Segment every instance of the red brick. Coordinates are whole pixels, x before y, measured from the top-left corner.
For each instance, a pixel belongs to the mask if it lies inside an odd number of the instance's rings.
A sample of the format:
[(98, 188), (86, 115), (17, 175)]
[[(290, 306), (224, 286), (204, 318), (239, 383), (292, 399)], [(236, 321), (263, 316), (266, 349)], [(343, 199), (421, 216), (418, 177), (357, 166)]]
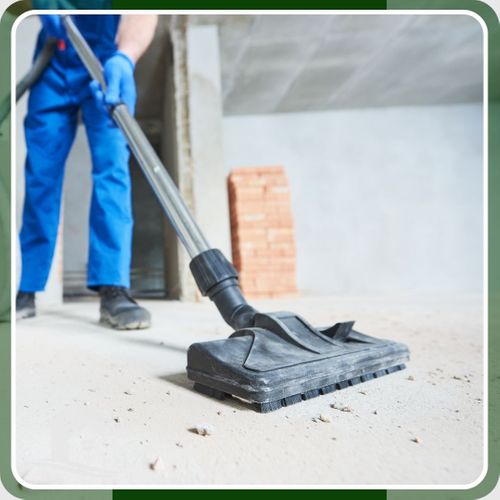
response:
[(244, 292), (250, 297), (267, 297), (296, 294), (296, 270), (294, 233), (290, 191), (284, 169), (280, 166), (264, 167), (242, 168), (234, 169), (228, 177), (228, 192), (232, 241), (233, 262), (240, 275), (240, 283)]

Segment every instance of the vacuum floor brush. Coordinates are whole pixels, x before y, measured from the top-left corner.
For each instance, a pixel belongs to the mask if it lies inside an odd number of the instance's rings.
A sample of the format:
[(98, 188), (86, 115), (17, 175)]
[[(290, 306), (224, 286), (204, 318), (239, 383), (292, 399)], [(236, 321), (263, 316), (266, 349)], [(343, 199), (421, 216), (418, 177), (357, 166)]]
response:
[[(248, 304), (239, 287), (237, 271), (219, 250), (211, 248), (196, 223), (164, 166), (139, 126), (123, 103), (109, 109), (110, 114), (125, 136), (131, 149), (177, 234), (191, 258), (190, 269), (202, 294), (212, 300), (227, 323), (236, 330), (228, 339), (196, 343), (189, 347), (187, 358), (187, 375), (194, 383), (194, 389), (206, 395), (221, 399), (233, 396), (251, 403), (257, 411), (267, 412), (375, 378), (403, 369), (409, 357), (408, 347), (400, 343), (374, 338), (355, 331), (352, 322), (342, 322), (328, 328), (315, 328), (299, 316), (290, 312), (261, 313)], [(105, 89), (106, 85), (101, 65), (69, 16), (63, 16), (63, 22), (70, 40), (89, 73)]]

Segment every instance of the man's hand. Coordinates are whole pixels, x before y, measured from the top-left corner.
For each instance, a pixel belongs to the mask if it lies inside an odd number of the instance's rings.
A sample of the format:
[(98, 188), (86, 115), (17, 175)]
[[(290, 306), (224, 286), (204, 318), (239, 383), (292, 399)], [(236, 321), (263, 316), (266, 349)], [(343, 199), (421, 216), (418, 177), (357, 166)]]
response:
[(59, 39), (63, 38), (65, 33), (64, 28), (62, 24), (61, 19), (59, 15), (50, 15), (44, 14), (39, 16), (43, 27), (47, 34), (52, 37)]
[(132, 60), (124, 52), (118, 51), (105, 62), (103, 69), (105, 79), (107, 87), (106, 92), (103, 92), (101, 87), (97, 81), (92, 81), (90, 85), (93, 95), (100, 104), (104, 106), (115, 106), (122, 101), (128, 108), (130, 113), (134, 114), (136, 99), (136, 88), (133, 74), (135, 66)]
[(133, 74), (136, 61), (141, 57), (153, 39), (157, 23), (158, 15), (122, 15), (117, 35), (117, 41), (118, 51), (106, 61), (103, 68), (107, 89), (105, 94), (96, 80), (91, 83), (91, 90), (98, 102), (104, 106), (114, 106), (121, 102), (125, 103), (132, 114), (134, 113), (136, 100), (136, 89)]

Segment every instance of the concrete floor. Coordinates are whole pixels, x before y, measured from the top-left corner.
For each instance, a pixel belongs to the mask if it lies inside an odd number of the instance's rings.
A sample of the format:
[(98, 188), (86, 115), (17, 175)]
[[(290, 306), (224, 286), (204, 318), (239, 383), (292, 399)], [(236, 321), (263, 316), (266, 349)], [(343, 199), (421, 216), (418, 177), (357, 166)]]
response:
[[(356, 319), (359, 331), (404, 342), (410, 346), (413, 358), (405, 371), (265, 415), (254, 412), (238, 401), (220, 402), (195, 393), (185, 375), (186, 349), (192, 342), (226, 337), (230, 332), (211, 305), (153, 301), (143, 303), (153, 311), (153, 329), (137, 332), (117, 332), (98, 326), (96, 302), (67, 303), (59, 310), (42, 310), (37, 318), (18, 323), (16, 345), (15, 467), (20, 478), (31, 484), (462, 484), (470, 483), (479, 477), (483, 466), (482, 312), (480, 299), (410, 299), (313, 297), (255, 302), (264, 310), (293, 310), (322, 326), (340, 320)], [(204, 438), (188, 430), (199, 423), (213, 426), (213, 434)], [(332, 403), (351, 406), (353, 412), (343, 412), (329, 407)], [(321, 413), (329, 416), (331, 422), (313, 422)], [(158, 470), (152, 470), (150, 464), (160, 458)]]

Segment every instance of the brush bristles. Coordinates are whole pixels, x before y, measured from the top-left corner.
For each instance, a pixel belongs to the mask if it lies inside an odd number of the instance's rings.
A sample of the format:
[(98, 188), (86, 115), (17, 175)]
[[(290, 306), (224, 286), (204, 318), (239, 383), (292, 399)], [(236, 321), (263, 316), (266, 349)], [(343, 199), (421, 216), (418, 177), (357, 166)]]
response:
[(256, 411), (263, 413), (268, 413), (290, 405), (339, 390), (364, 382), (390, 374), (404, 369), (406, 365), (403, 364), (391, 367), (362, 375), (363, 376), (356, 377), (317, 389), (307, 391), (303, 393), (287, 397), (279, 400), (262, 403), (253, 403), (253, 406)]

